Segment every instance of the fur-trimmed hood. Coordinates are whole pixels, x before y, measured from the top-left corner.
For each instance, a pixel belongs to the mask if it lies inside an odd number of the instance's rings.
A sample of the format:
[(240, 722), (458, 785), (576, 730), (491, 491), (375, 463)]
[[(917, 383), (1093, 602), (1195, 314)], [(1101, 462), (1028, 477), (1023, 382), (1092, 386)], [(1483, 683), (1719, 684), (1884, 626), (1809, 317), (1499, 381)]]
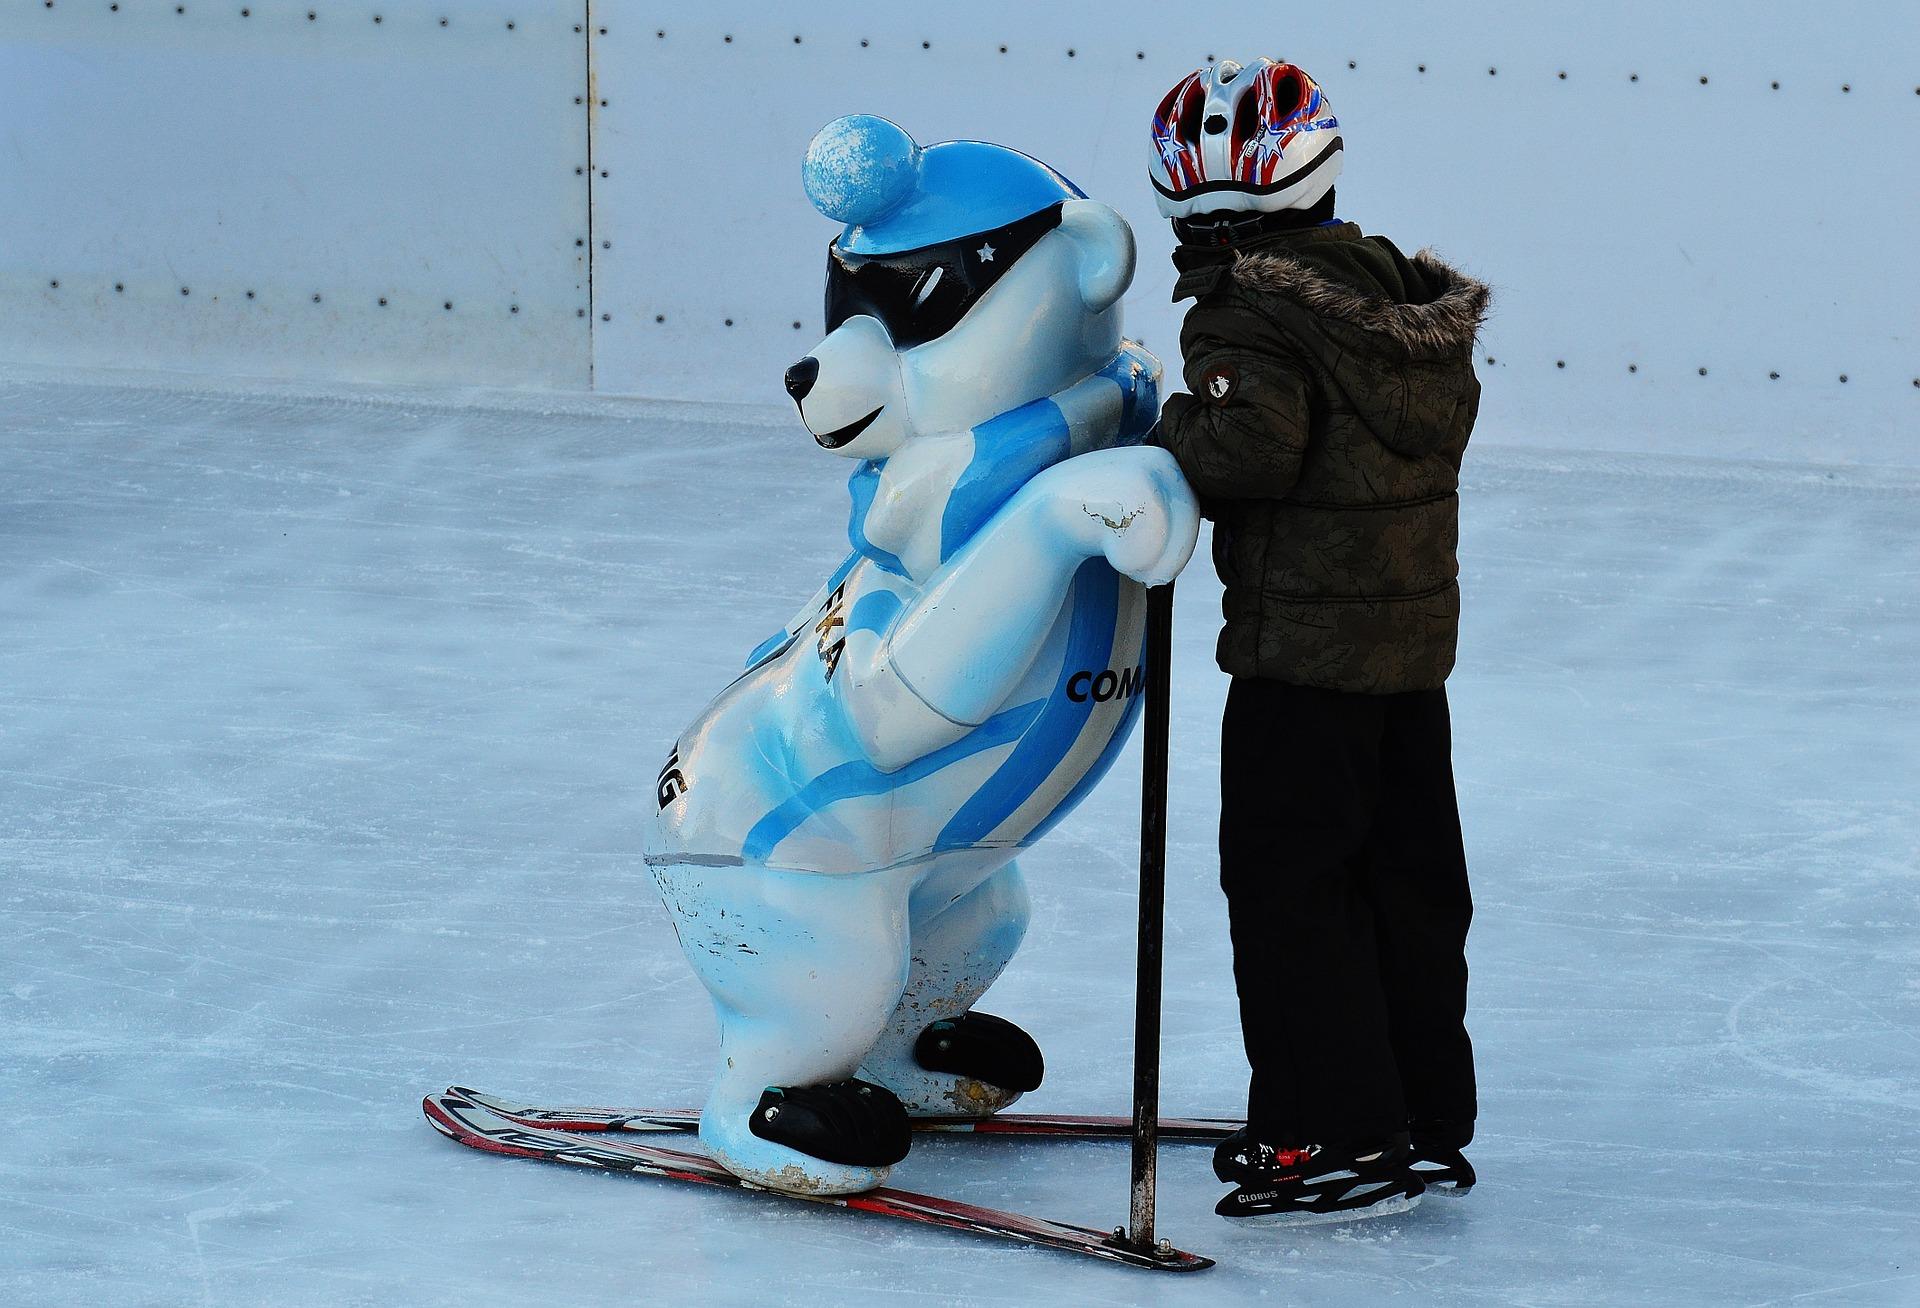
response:
[(1422, 303), (1399, 303), (1385, 296), (1375, 295), (1330, 276), (1288, 248), (1272, 246), (1236, 257), (1230, 267), (1232, 278), (1247, 288), (1285, 297), (1315, 315), (1391, 341), (1412, 358), (1434, 358), (1469, 351), (1488, 312), (1491, 295), (1489, 287), (1443, 261), (1430, 249), (1421, 250), (1409, 261), (1436, 294)]

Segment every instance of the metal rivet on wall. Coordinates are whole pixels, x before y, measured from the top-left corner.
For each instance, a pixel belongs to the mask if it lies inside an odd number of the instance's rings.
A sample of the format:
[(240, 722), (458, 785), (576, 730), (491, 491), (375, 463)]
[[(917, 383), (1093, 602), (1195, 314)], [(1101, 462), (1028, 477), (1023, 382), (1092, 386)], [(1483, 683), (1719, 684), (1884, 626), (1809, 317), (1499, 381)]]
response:
[(454, 307), (452, 301), (443, 302), (443, 311), (452, 311)]
[(1357, 62), (1353, 60), (1349, 60), (1347, 65), (1350, 70), (1357, 69)]
[(793, 42), (796, 46), (802, 44), (802, 37), (796, 34), (793, 38)]
[(1843, 84), (1841, 88), (1843, 93), (1850, 93), (1851, 88), (1849, 84)]
[[(1417, 65), (1417, 71), (1423, 75), (1427, 70), (1425, 63)], [(1211, 62), (1211, 58), (1209, 58), (1209, 62)]]
[(520, 307), (516, 304), (510, 306), (510, 314), (518, 314), (520, 311)]
[(1708, 75), (1701, 75), (1698, 80), (1700, 85), (1707, 85), (1709, 81)]
[(601, 316), (601, 321), (606, 322), (610, 322), (611, 318), (611, 314), (609, 313), (603, 312)]
[(930, 42), (923, 40), (922, 45), (923, 50), (930, 50)]
[(58, 289), (60, 284), (57, 278), (50, 281), (50, 287), (54, 289)]
[(250, 289), (245, 292), (245, 298), (249, 300), (254, 300), (256, 297), (256, 292)]
[(1488, 67), (1488, 76), (1497, 76), (1497, 67)]
[(1777, 79), (1771, 82), (1771, 89), (1776, 91), (1780, 89), (1780, 83)]
[(1637, 364), (1629, 364), (1627, 369), (1630, 374), (1637, 373)]
[(508, 31), (516, 30), (516, 23), (512, 20), (507, 20), (506, 27)]
[(124, 284), (117, 281), (114, 285), (114, 289), (116, 293), (124, 293)]
[(1843, 373), (1838, 378), (1839, 382), (1844, 384), (1848, 382), (1848, 375)]
[(389, 302), (387, 297), (381, 296), (378, 300), (378, 305), (381, 307), (387, 307)]
[(799, 331), (802, 327), (802, 322), (797, 320), (792, 323), (792, 328)]
[(723, 36), (724, 43), (733, 43), (733, 37), (729, 34)]
[(656, 314), (654, 321), (657, 323), (665, 323), (665, 314)]
[(322, 302), (322, 295), (318, 293), (312, 294), (312, 302), (317, 304)]
[(1562, 70), (1557, 73), (1558, 80), (1566, 80), (1567, 78), (1566, 71)]
[(1067, 57), (1072, 58), (1076, 57), (1076, 51), (1074, 48), (1070, 48), (1066, 51)]
[(1698, 375), (1704, 377), (1708, 375), (1708, 369), (1703, 366), (1697, 369)]
[(1564, 369), (1566, 366), (1565, 360), (1556, 360), (1556, 369)]
[(731, 318), (726, 318), (724, 321), (724, 325), (728, 327), (732, 327), (735, 321)]
[(184, 297), (190, 295), (190, 288), (184, 286), (180, 288), (180, 294)]
[(1778, 380), (1780, 377), (1780, 373), (1776, 370), (1774, 371), (1770, 371), (1768, 375), (1770, 380)]

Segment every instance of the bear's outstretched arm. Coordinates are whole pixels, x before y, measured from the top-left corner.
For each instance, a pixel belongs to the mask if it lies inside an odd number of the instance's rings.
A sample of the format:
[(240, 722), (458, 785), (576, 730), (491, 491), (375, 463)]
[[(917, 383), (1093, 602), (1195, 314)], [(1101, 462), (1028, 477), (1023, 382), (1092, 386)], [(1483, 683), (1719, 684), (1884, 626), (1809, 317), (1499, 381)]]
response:
[(1171, 457), (1159, 449), (1129, 448), (1098, 451), (1066, 460), (1038, 474), (930, 579), (922, 594), (882, 631), (854, 631), (847, 637), (842, 700), (864, 753), (881, 770), (891, 771), (963, 737), (1007, 704), (1059, 618), (1075, 573), (1086, 559), (1103, 556), (1120, 572), (1148, 584), (1161, 584), (1175, 576), (1191, 554), (1198, 528), (1198, 506)]

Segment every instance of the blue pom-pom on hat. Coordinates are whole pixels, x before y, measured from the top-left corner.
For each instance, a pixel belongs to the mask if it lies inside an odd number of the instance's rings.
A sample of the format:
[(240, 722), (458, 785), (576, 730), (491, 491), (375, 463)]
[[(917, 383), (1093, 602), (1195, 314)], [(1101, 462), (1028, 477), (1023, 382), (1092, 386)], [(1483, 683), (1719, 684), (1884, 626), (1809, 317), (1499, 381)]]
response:
[(1084, 193), (1051, 167), (1014, 149), (979, 141), (946, 141), (922, 148), (898, 125), (874, 115), (849, 115), (827, 125), (812, 139), (803, 164), (803, 183), (810, 199), (823, 215), (846, 226), (837, 243), (843, 251), (860, 254), (897, 253), (997, 228)]
[(921, 151), (906, 131), (885, 118), (863, 114), (840, 117), (820, 130), (809, 144), (803, 165), (803, 183), (809, 199), (824, 216), (850, 226), (864, 226), (882, 219), (913, 191), (918, 178)]

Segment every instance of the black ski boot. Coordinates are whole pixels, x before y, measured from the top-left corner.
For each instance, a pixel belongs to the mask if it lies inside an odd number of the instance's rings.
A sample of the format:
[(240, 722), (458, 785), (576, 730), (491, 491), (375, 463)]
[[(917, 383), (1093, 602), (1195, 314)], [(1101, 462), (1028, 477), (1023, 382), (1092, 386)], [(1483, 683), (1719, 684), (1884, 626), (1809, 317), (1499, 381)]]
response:
[(912, 1129), (904, 1107), (891, 1091), (864, 1081), (851, 1079), (822, 1085), (766, 1088), (748, 1123), (753, 1135), (830, 1163), (870, 1167), (890, 1166), (904, 1159), (910, 1150)]
[(1239, 1186), (1218, 1203), (1216, 1213), (1251, 1224), (1305, 1224), (1383, 1216), (1407, 1211), (1418, 1202), (1425, 1184), (1409, 1170), (1410, 1151), (1406, 1134), (1349, 1147), (1279, 1147), (1254, 1139), (1244, 1127), (1215, 1148), (1214, 1164), (1217, 1177)]
[(1471, 1121), (1459, 1122), (1434, 1119), (1410, 1123), (1411, 1145), (1410, 1172), (1424, 1183), (1431, 1193), (1453, 1197), (1463, 1195), (1473, 1187), (1478, 1178), (1461, 1150), (1472, 1140), (1474, 1127)]
[(1010, 1092), (1027, 1092), (1040, 1086), (1044, 1073), (1044, 1059), (1038, 1046), (1028, 1034), (1007, 1020), (980, 1012), (967, 1012), (956, 1019), (936, 1021), (928, 1026), (915, 1041), (913, 1058), (923, 1069), (974, 1079)]

